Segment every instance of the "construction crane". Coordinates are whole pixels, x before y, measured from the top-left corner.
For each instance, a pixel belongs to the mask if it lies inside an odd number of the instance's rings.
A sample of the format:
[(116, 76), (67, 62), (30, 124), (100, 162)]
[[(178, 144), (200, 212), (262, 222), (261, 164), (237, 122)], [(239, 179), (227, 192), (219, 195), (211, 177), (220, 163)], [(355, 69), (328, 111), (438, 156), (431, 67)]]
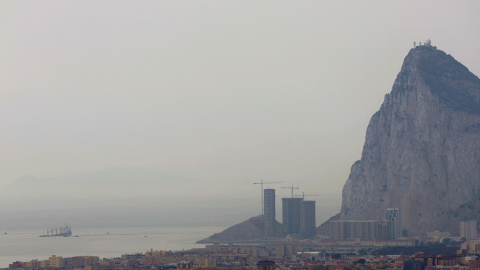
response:
[(270, 182), (266, 182), (262, 180), (259, 181), (261, 182), (255, 183), (253, 184), (260, 184), (261, 186), (261, 201), (262, 217), (264, 214), (264, 190), (263, 185), (266, 184), (274, 184), (281, 183), (283, 182), (274, 181)]
[(287, 189), (285, 188), (291, 189), (291, 197), (293, 198), (294, 197), (293, 192), (294, 189), (299, 189), (299, 187), (294, 187), (293, 185), (290, 187), (280, 187), (283, 189)]
[(304, 201), (304, 197), (307, 196), (318, 196), (318, 194), (305, 194), (305, 192), (302, 192), (302, 195), (296, 195), (294, 196), (300, 197), (301, 196)]

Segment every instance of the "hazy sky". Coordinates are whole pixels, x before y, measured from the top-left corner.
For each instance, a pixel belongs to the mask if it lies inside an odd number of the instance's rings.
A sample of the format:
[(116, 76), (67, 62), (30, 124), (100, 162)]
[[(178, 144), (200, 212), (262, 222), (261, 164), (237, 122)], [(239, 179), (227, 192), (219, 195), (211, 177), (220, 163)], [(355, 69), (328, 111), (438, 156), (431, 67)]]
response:
[[(113, 167), (147, 167), (199, 179), (208, 179), (221, 193), (224, 187), (260, 192), (252, 183), (259, 180), (279, 181), (300, 186), (300, 191), (319, 194), (316, 204), (340, 206), (340, 195), (353, 163), (360, 158), (368, 121), (381, 105), (384, 95), (390, 91), (403, 60), (415, 42), (431, 39), (433, 45), (453, 56), (476, 74), (480, 75), (480, 1), (0, 1), (0, 189), (25, 174), (43, 177), (77, 174)], [(289, 190), (281, 190), (279, 195), (289, 195)]]

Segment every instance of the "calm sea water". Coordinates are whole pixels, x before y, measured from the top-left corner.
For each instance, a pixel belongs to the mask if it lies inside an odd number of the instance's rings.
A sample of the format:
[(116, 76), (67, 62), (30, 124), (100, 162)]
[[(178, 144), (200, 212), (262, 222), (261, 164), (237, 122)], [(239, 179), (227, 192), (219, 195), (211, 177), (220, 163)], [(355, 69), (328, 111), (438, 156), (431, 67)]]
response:
[(36, 259), (43, 260), (52, 255), (67, 257), (81, 255), (91, 255), (106, 258), (118, 257), (124, 254), (143, 252), (151, 249), (158, 250), (178, 250), (196, 248), (206, 246), (195, 244), (195, 242), (225, 229), (225, 226), (205, 225), (201, 226), (175, 224), (177, 225), (148, 227), (119, 227), (72, 228), (73, 235), (79, 237), (38, 237), (43, 231), (28, 229), (8, 230), (5, 235), (2, 231), (0, 237), (0, 268), (7, 267), (11, 263), (15, 261), (28, 261), (32, 259)]
[[(33, 259), (43, 260), (47, 259), (52, 255), (67, 257), (87, 255), (109, 258), (118, 257), (123, 254), (142, 253), (148, 250), (179, 250), (204, 247), (206, 245), (196, 245), (196, 241), (206, 238), (244, 220), (256, 214), (256, 209), (238, 209), (226, 208), (222, 209), (210, 208), (182, 209), (164, 208), (133, 208), (129, 209), (121, 208), (99, 208), (93, 209), (22, 211), (15, 211), (0, 213), (0, 269), (15, 261), (29, 261)], [(72, 229), (72, 237), (39, 237), (49, 228), (62, 226), (66, 222)]]

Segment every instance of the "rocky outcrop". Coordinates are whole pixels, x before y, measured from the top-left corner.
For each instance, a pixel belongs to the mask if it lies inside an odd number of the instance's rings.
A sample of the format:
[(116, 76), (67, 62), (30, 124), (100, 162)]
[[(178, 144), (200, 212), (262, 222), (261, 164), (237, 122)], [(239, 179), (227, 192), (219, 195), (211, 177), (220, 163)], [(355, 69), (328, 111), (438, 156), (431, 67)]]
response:
[(316, 234), (322, 236), (328, 236), (330, 233), (330, 223), (331, 221), (340, 220), (341, 216), (341, 214), (339, 213), (330, 218), (326, 221), (316, 228)]
[[(196, 242), (200, 244), (207, 243), (230, 243), (250, 241), (255, 240), (259, 240), (264, 238), (263, 230), (264, 224), (263, 216), (262, 215), (255, 217), (253, 217), (243, 222), (230, 227), (219, 233), (214, 233), (216, 234), (202, 240)], [(279, 223), (275, 221), (276, 231), (278, 237), (283, 236), (283, 226)]]
[(340, 219), (384, 219), (386, 208), (397, 207), (403, 210), (403, 228), (413, 235), (435, 230), (459, 232), (459, 220), (480, 218), (480, 79), (449, 55), (431, 46), (418, 46), (409, 52), (395, 81), (391, 93), (387, 94), (379, 111), (373, 115), (368, 126), (361, 159), (353, 164), (350, 175), (343, 189)]

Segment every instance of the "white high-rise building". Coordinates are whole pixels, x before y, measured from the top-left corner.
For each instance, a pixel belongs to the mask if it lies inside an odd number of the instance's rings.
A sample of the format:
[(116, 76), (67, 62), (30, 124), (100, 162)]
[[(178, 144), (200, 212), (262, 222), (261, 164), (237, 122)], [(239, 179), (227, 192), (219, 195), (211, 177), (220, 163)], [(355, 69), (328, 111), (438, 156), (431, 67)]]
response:
[(469, 221), (461, 221), (460, 224), (460, 237), (463, 237), (468, 241), (472, 239), (476, 239), (477, 237), (477, 221), (475, 220), (471, 220)]
[(386, 212), (386, 216), (385, 219), (392, 222), (393, 233), (391, 234), (395, 237), (393, 238), (398, 238), (402, 236), (403, 227), (402, 226), (403, 219), (402, 218), (401, 209), (399, 208), (387, 208)]

